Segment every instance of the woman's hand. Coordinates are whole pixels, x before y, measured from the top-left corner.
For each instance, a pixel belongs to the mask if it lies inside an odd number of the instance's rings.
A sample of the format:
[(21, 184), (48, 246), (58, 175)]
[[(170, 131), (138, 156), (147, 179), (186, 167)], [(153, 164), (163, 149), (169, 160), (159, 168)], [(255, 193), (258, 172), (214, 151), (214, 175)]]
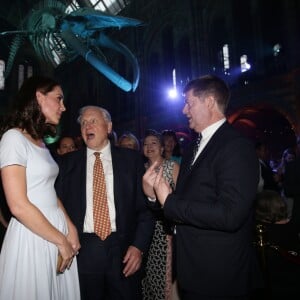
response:
[(147, 197), (151, 198), (155, 198), (156, 196), (155, 197), (154, 187), (153, 189), (155, 179), (157, 175), (157, 170), (158, 162), (154, 162), (148, 169), (145, 173), (143, 177), (143, 190)]
[(79, 240), (79, 239), (76, 227), (72, 224), (69, 224), (69, 233), (67, 235), (67, 239), (72, 246), (73, 249), (75, 253), (75, 255), (77, 255), (79, 250), (81, 247)]
[(171, 188), (169, 183), (165, 180), (163, 176), (163, 172), (162, 168), (160, 168), (154, 181), (154, 189), (156, 196), (158, 200), (162, 206), (163, 207), (165, 202), (168, 195), (172, 193), (172, 188)]
[(69, 242), (66, 237), (62, 244), (58, 245), (57, 245), (59, 253), (58, 255), (57, 270), (58, 273), (64, 273), (65, 270), (70, 268), (71, 264), (72, 264), (73, 258), (76, 254), (70, 242)]

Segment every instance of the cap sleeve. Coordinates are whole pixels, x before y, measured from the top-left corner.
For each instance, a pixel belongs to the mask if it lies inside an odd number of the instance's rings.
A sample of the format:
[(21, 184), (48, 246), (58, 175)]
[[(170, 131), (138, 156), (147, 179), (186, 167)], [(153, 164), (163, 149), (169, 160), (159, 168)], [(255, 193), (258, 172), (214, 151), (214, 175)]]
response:
[(6, 132), (3, 135), (0, 142), (0, 168), (2, 168), (11, 165), (20, 165), (26, 167), (27, 165), (27, 150), (25, 137), (17, 129), (11, 129)]

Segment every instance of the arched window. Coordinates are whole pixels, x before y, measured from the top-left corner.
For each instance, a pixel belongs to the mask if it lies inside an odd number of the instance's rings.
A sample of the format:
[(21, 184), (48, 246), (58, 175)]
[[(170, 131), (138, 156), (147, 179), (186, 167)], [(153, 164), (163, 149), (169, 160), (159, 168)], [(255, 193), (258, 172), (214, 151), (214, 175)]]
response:
[(33, 67), (32, 65), (28, 63), (23, 63), (25, 64), (20, 64), (18, 67), (18, 88), (20, 88), (24, 81), (24, 79), (31, 77), (33, 74)]
[(5, 88), (5, 79), (4, 75), (5, 67), (5, 61), (1, 59), (0, 60), (0, 90), (4, 90)]
[(22, 64), (18, 66), (18, 87), (19, 89), (24, 81), (24, 65)]
[(79, 0), (73, 0), (69, 6), (68, 7), (66, 12), (69, 13), (79, 8), (81, 3), (83, 3), (85, 7), (86, 6), (88, 1), (89, 2), (91, 6), (95, 9), (110, 13), (114, 15), (118, 14), (121, 10), (125, 8), (131, 1), (129, 0), (83, 0), (85, 1)]

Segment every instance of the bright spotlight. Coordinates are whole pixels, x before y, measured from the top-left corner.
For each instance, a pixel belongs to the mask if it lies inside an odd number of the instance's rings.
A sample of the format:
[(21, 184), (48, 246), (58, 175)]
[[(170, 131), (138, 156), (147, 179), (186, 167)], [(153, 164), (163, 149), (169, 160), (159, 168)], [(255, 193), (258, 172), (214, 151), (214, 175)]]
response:
[(175, 67), (172, 71), (172, 76), (173, 88), (168, 91), (168, 97), (171, 99), (175, 99), (179, 96), (178, 95), (176, 84), (176, 71)]
[(242, 73), (248, 71), (250, 68), (251, 70), (251, 65), (249, 64), (247, 60), (248, 60), (248, 59), (247, 55), (242, 55), (240, 58), (241, 71)]
[(174, 89), (170, 89), (168, 92), (169, 98), (173, 99), (177, 98), (178, 94), (177, 90), (173, 88)]
[(251, 69), (251, 65), (249, 63), (245, 63), (241, 71), (244, 72), (249, 71), (247, 70)]
[(273, 54), (274, 56), (278, 56), (280, 52), (282, 47), (281, 46), (280, 44), (275, 44), (273, 47)]

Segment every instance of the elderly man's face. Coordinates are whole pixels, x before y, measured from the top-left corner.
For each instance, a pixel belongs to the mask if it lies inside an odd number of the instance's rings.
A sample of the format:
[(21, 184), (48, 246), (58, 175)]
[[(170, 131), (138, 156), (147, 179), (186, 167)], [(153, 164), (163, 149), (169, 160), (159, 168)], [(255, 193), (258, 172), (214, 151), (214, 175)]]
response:
[(103, 114), (97, 109), (90, 108), (85, 110), (81, 117), (80, 123), (81, 125), (81, 133), (84, 141), (88, 148), (96, 151), (100, 151), (108, 142), (108, 135), (112, 129), (112, 123), (105, 120)]

